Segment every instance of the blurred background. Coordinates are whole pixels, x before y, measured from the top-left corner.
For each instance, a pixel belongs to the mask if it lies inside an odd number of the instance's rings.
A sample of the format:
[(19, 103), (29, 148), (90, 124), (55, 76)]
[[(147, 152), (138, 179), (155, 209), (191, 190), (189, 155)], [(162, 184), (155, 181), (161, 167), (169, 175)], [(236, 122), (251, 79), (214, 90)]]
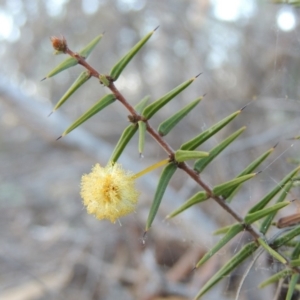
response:
[[(191, 272), (199, 259), (219, 239), (211, 235), (215, 229), (232, 223), (233, 219), (211, 200), (196, 206), (170, 221), (165, 221), (165, 216), (198, 191), (198, 187), (179, 170), (172, 180), (152, 227), (143, 243), (145, 223), (160, 171), (154, 172), (138, 180), (141, 197), (136, 213), (125, 217), (115, 224), (97, 220), (84, 210), (79, 193), (80, 178), (97, 162), (105, 166), (123, 129), (128, 123), (126, 109), (119, 103), (115, 103), (60, 140), (55, 140), (70, 124), (108, 91), (95, 80), (90, 80), (82, 87), (54, 114), (47, 117), (56, 103), (83, 69), (79, 65), (43, 82), (39, 81), (65, 57), (54, 55), (49, 36), (64, 34), (72, 51), (78, 51), (100, 33), (105, 32), (104, 37), (88, 59), (89, 63), (101, 73), (107, 74), (116, 61), (144, 35), (159, 25), (158, 29), (146, 45), (126, 68), (116, 85), (133, 106), (147, 94), (153, 101), (179, 84), (201, 72), (201, 76), (187, 89), (166, 106), (150, 121), (154, 127), (189, 102), (206, 93), (204, 100), (165, 138), (175, 150), (184, 142), (228, 115), (248, 104), (247, 108), (233, 122), (204, 144), (201, 150), (209, 150), (240, 127), (247, 126), (247, 130), (203, 172), (202, 179), (211, 186), (231, 179), (253, 160), (279, 142), (273, 154), (262, 166), (263, 173), (245, 184), (231, 205), (242, 215), (286, 174), (294, 167), (291, 162), (299, 158), (299, 142), (286, 139), (299, 134), (300, 94), (300, 58), (299, 10), (287, 5), (277, 5), (261, 0), (201, 0), (196, 1), (94, 0), (71, 1), (65, 0), (42, 1), (0, 0), (0, 272), (0, 299), (10, 300), (87, 299), (191, 299), (201, 287), (250, 237), (246, 233), (241, 235), (198, 270)], [(272, 299), (275, 292), (274, 286), (257, 291), (257, 284), (271, 274), (277, 268), (262, 256), (248, 275), (238, 299)], [(139, 158), (135, 137), (119, 160), (125, 167), (136, 172), (166, 157), (164, 152), (148, 135), (143, 159)], [(237, 286), (246, 268), (246, 263), (202, 299), (235, 299)], [(299, 205), (296, 201), (280, 214), (283, 215), (297, 211)], [(295, 189), (289, 199), (299, 198)]]

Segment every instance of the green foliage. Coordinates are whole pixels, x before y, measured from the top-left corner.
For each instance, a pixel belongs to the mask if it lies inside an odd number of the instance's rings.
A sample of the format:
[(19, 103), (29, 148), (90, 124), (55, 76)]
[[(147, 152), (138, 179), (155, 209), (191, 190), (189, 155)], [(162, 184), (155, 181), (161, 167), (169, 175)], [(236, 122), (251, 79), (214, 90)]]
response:
[(144, 230), (148, 231), (150, 228), (155, 217), (159, 207), (164, 194), (170, 180), (174, 174), (177, 168), (177, 166), (173, 163), (169, 163), (164, 169), (161, 174), (157, 187), (152, 204), (150, 210), (146, 224), (146, 229)]
[(114, 65), (110, 72), (110, 75), (111, 77), (114, 81), (118, 79), (119, 76), (130, 61), (138, 52), (144, 45), (149, 39), (152, 36), (156, 29), (155, 29), (149, 33), (143, 38), (126, 54)]
[(201, 98), (198, 98), (191, 103), (187, 105), (182, 109), (180, 111), (173, 115), (169, 118), (161, 123), (158, 127), (158, 131), (161, 136), (164, 136), (168, 134), (180, 121), (181, 120), (203, 99), (203, 97), (199, 97)]
[(95, 104), (89, 109), (80, 117), (72, 124), (62, 133), (62, 137), (66, 135), (76, 128), (82, 124), (94, 115), (101, 111), (102, 110), (107, 106), (113, 103), (116, 99), (115, 95), (111, 94), (108, 94), (103, 97)]
[(236, 254), (219, 270), (215, 273), (211, 279), (207, 282), (204, 285), (194, 299), (198, 299), (202, 296), (208, 291), (217, 283), (230, 273), (232, 271), (246, 259), (252, 254), (255, 252), (258, 247), (258, 245), (254, 242), (252, 242), (247, 244)]
[(63, 105), (64, 102), (67, 101), (70, 96), (82, 85), (88, 80), (89, 80), (91, 76), (88, 71), (83, 71), (78, 77), (72, 85), (62, 97), (57, 103), (53, 109), (53, 112)]
[[(179, 215), (197, 204), (208, 201), (213, 205), (219, 205), (235, 220), (231, 224), (217, 230), (215, 234), (223, 235), (220, 239), (197, 263), (196, 268), (200, 268), (209, 259), (227, 244), (232, 242), (240, 232), (247, 231), (252, 236), (252, 240), (248, 242), (215, 273), (202, 287), (194, 299), (198, 299), (234, 270), (245, 260), (260, 249), (282, 264), (283, 269), (263, 282), (258, 286), (263, 287), (287, 276), (291, 276), (288, 286), (288, 291), (286, 299), (291, 299), (299, 279), (300, 253), (300, 240), (295, 238), (300, 235), (300, 225), (293, 227), (286, 226), (297, 224), (300, 220), (300, 215), (296, 214), (274, 222), (277, 212), (291, 203), (285, 199), (290, 191), (295, 185), (295, 178), (300, 168), (299, 166), (290, 172), (263, 197), (256, 202), (243, 217), (234, 211), (230, 204), (243, 184), (260, 173), (255, 171), (269, 156), (276, 149), (273, 147), (251, 162), (233, 179), (221, 183), (211, 188), (204, 182), (198, 173), (204, 173), (207, 166), (226, 149), (234, 146), (234, 142), (246, 129), (245, 125), (233, 133), (208, 152), (195, 150), (229, 124), (241, 113), (243, 109), (238, 110), (219, 121), (206, 130), (183, 143), (180, 148), (174, 150), (162, 137), (175, 129), (177, 124), (186, 117), (188, 113), (198, 105), (203, 97), (199, 97), (159, 124), (157, 132), (150, 123), (151, 117), (192, 84), (198, 76), (191, 78), (166, 93), (160, 98), (149, 104), (149, 96), (144, 97), (134, 108), (116, 87), (114, 83), (122, 73), (126, 66), (153, 35), (155, 30), (147, 34), (112, 67), (109, 75), (100, 74), (88, 64), (85, 60), (102, 38), (101, 34), (76, 54), (68, 48), (65, 39), (55, 40), (62, 52), (71, 56), (47, 74), (46, 78), (51, 77), (66, 69), (80, 63), (85, 69), (54, 107), (53, 111), (59, 108), (78, 89), (93, 76), (110, 90), (110, 94), (105, 95), (64, 131), (62, 136), (66, 135), (96, 114), (103, 110), (109, 105), (117, 101), (125, 106), (130, 113), (129, 118), (130, 123), (123, 131), (109, 159), (110, 164), (114, 165), (125, 150), (135, 133), (139, 130), (138, 151), (141, 155), (147, 145), (145, 138), (146, 134), (152, 137), (161, 148), (167, 153), (167, 157), (162, 161), (135, 175), (130, 177), (131, 181), (143, 175), (157, 167), (166, 164), (160, 176), (146, 223), (145, 230), (148, 231), (152, 225), (171, 179), (178, 168), (195, 181), (201, 190), (192, 196), (179, 207), (171, 212), (167, 217), (169, 219)], [(278, 227), (287, 227), (285, 231), (269, 237), (270, 228), (276, 223)], [(188, 165), (187, 160), (196, 159), (193, 168)], [(279, 192), (279, 196), (275, 204), (271, 202)], [(281, 255), (281, 247), (285, 247), (285, 254)], [(296, 5), (298, 1), (289, 1), (290, 4)]]
[(143, 110), (142, 115), (144, 118), (149, 119), (160, 109), (164, 106), (177, 95), (180, 93), (190, 85), (199, 75), (197, 76), (192, 78), (188, 80), (176, 87), (165, 95), (149, 105)]

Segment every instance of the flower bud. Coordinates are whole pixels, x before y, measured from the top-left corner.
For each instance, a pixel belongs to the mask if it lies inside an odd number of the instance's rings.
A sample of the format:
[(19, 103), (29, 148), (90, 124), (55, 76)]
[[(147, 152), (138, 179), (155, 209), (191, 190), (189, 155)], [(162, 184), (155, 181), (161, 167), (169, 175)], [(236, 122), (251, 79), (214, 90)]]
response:
[(53, 47), (56, 51), (63, 52), (65, 53), (67, 49), (67, 44), (66, 40), (62, 35), (60, 38), (55, 36), (50, 37), (51, 41)]

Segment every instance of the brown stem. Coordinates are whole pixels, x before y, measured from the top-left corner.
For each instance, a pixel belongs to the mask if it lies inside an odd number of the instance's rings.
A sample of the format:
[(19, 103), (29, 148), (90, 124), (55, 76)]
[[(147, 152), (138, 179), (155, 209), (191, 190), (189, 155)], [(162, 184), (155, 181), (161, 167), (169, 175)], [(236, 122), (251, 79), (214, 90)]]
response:
[(85, 58), (76, 53), (75, 53), (68, 48), (67, 48), (65, 52), (65, 53), (69, 54), (69, 55), (77, 60), (79, 64), (80, 64), (84, 67), (90, 72), (91, 76), (93, 76), (99, 79), (100, 74), (86, 62)]

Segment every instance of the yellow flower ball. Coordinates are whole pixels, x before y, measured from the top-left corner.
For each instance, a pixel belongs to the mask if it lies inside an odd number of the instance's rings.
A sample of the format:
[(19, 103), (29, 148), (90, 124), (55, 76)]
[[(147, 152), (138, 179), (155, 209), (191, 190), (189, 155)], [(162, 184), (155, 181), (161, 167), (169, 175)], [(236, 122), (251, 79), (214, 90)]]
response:
[(88, 213), (95, 215), (97, 219), (108, 219), (114, 223), (117, 219), (134, 211), (138, 200), (139, 193), (135, 187), (135, 180), (134, 175), (130, 172), (123, 170), (120, 164), (114, 163), (116, 164), (109, 164), (105, 167), (101, 167), (98, 163), (93, 167), (91, 173), (82, 176), (81, 185), (81, 196), (83, 200), (83, 203), (86, 207)]

